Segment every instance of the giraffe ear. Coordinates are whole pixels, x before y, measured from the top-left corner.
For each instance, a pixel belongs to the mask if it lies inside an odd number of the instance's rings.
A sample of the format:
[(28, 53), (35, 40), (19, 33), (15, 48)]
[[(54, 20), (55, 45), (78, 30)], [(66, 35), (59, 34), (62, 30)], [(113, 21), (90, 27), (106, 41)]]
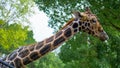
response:
[(73, 17), (76, 18), (80, 18), (82, 16), (80, 12), (79, 11), (75, 11), (74, 13), (73, 11)]

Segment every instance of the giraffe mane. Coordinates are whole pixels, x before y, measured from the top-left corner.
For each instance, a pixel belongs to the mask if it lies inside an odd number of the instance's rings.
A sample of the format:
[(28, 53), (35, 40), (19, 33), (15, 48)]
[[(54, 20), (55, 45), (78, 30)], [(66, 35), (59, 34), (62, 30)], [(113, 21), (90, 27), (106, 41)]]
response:
[(71, 18), (60, 30), (64, 29), (65, 27), (71, 23), (74, 19), (75, 18)]

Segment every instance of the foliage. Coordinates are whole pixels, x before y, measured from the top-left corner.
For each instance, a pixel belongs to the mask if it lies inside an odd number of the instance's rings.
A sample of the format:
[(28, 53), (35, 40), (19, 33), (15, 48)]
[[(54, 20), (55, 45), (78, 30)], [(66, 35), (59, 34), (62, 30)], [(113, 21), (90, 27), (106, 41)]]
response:
[[(33, 43), (33, 41), (35, 42), (33, 38), (32, 37), (33, 33), (32, 35), (32, 31), (28, 31), (28, 26), (24, 26), (22, 25), (26, 23), (24, 22), (29, 23), (28, 19), (26, 18), (29, 16), (34, 13), (33, 12), (31, 9), (33, 7), (34, 3), (32, 0), (0, 0), (0, 53), (3, 54), (3, 53), (5, 54), (10, 52), (14, 50), (14, 49), (19, 47), (20, 45)], [(28, 41), (26, 40), (30, 39), (30, 41)], [(26, 44), (25, 42), (26, 41)]]
[[(29, 27), (28, 26), (24, 26), (24, 24), (28, 24), (30, 23), (28, 19), (28, 18), (32, 13), (33, 15), (32, 7), (34, 6), (34, 2), (31, 0), (0, 0), (0, 55), (5, 54), (7, 54), (19, 47), (25, 45), (33, 43), (35, 43), (35, 40), (33, 38), (33, 32), (30, 30), (28, 30)], [(49, 54), (37, 61), (28, 65), (28, 68), (40, 68), (38, 67), (44, 68), (48, 68), (46, 67), (53, 68), (63, 68), (64, 64), (62, 62), (57, 55), (56, 57), (54, 53), (51, 53)]]
[[(44, 11), (50, 17), (49, 26), (55, 29), (56, 32), (60, 27), (64, 25), (64, 22), (68, 21), (71, 16), (71, 12), (76, 10), (83, 11), (83, 8), (87, 6), (89, 6), (91, 9), (93, 13), (95, 13), (104, 29), (107, 33), (109, 35), (109, 39), (107, 43), (103, 42), (102, 42), (96, 38), (89, 36), (85, 33), (81, 32), (79, 37), (79, 34), (76, 35), (67, 42), (62, 46), (61, 51), (59, 54), (59, 55), (61, 59), (65, 64), (65, 68), (102, 68), (120, 68), (120, 47), (119, 40), (120, 42), (120, 19), (119, 21), (120, 15), (120, 0), (94, 0), (96, 1), (90, 0), (53, 0), (35, 0), (36, 3), (39, 7), (39, 9)], [(87, 40), (88, 36), (91, 39), (89, 40)], [(86, 43), (89, 41), (90, 43), (91, 44)]]
[[(12, 24), (12, 25), (6, 27), (6, 28), (2, 28), (0, 29), (0, 40), (1, 40), (0, 46), (1, 45), (1, 49), (2, 51), (0, 51), (4, 53), (4, 50), (6, 53), (8, 51), (11, 49), (12, 50), (12, 48), (14, 49), (14, 48), (18, 47), (19, 45), (22, 45), (27, 37), (27, 28), (23, 29), (21, 28), (21, 25), (18, 25), (18, 24)], [(2, 49), (3, 49), (3, 50)], [(5, 49), (5, 50), (4, 49)]]
[[(45, 0), (46, 1), (42, 0), (35, 0), (35, 1), (37, 4), (40, 10), (44, 11), (48, 16), (50, 18), (49, 25), (51, 27), (58, 30), (58, 27), (62, 27), (65, 22), (68, 21), (69, 18), (71, 18), (71, 13), (76, 10), (81, 10), (82, 6), (80, 6), (84, 3), (82, 2), (88, 3), (85, 1), (81, 2), (80, 0), (76, 0), (74, 1), (79, 2), (81, 3), (77, 4), (73, 2), (71, 1), (73, 0), (66, 0), (68, 1), (62, 0), (49, 0), (51, 1)], [(80, 8), (75, 8), (78, 7)]]
[(28, 65), (28, 68), (35, 68), (33, 67), (38, 68), (63, 68), (64, 66), (64, 65), (61, 60), (60, 60), (58, 56), (51, 52), (51, 53), (48, 54), (41, 58), (35, 62)]
[(28, 22), (27, 17), (31, 15), (32, 13), (33, 15), (32, 7), (34, 6), (34, 2), (31, 0), (0, 0), (0, 19), (3, 19), (1, 20), (6, 21), (1, 25), (0, 26), (4, 27), (2, 26), (4, 26), (9, 23), (9, 24), (14, 23), (19, 23), (20, 25), (20, 23), (24, 24), (26, 21), (28, 24), (29, 20)]

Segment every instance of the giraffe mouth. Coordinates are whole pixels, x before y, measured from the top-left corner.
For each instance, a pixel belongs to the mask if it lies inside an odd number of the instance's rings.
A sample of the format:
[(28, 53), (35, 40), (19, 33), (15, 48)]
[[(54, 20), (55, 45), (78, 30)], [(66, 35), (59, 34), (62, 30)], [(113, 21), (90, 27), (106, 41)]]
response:
[(100, 40), (103, 41), (110, 39), (109, 38), (106, 32), (104, 31), (102, 32), (100, 32)]

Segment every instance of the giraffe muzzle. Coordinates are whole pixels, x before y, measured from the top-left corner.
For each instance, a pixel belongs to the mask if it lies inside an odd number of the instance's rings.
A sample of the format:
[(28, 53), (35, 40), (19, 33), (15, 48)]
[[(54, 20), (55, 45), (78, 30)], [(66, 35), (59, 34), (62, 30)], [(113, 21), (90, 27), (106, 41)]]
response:
[(105, 31), (101, 31), (103, 32), (100, 32), (100, 40), (103, 41), (110, 39), (109, 38), (106, 32)]

